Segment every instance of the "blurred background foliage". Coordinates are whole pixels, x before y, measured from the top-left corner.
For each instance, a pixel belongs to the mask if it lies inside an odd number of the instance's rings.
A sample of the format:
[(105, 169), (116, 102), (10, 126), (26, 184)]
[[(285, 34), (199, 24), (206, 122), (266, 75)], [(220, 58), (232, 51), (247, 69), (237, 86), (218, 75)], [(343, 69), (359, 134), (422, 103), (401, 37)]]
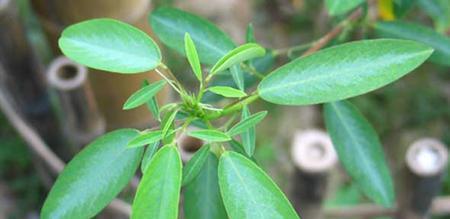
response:
[[(403, 153), (407, 145), (420, 136), (435, 137), (450, 146), (450, 68), (430, 63), (426, 63), (412, 73), (395, 83), (364, 96), (351, 99), (374, 125), (382, 140), (395, 175), (399, 165), (396, 160), (403, 160)], [(186, 10), (205, 16), (225, 30), (239, 43), (244, 42), (247, 23), (251, 20), (255, 30), (256, 40), (268, 48), (279, 49), (309, 42), (320, 37), (342, 20), (346, 16), (329, 17), (326, 12), (323, 1), (313, 0), (298, 0), (206, 1), (199, 5), (202, 1), (152, 0), (152, 7), (167, 5), (182, 7)], [(23, 142), (15, 133), (3, 116), (0, 117), (0, 211), (10, 205), (9, 218), (36, 218), (46, 192), (44, 183), (40, 179), (49, 177), (33, 164), (33, 157)], [(275, 179), (282, 187), (286, 187), (289, 180), (286, 169), (289, 169), (289, 141), (279, 139), (278, 135), (283, 135), (283, 115), (289, 107), (280, 107), (264, 102), (258, 102), (253, 111), (268, 109), (270, 116), (258, 126), (256, 159)], [(434, 28), (438, 32), (448, 36), (450, 32), (450, 0), (380, 0), (370, 2), (362, 8), (378, 7), (378, 15), (384, 20), (400, 19), (418, 23)], [(43, 63), (48, 64), (53, 55), (38, 20), (35, 16), (28, 0), (17, 0), (24, 25), (29, 39)], [(347, 205), (352, 205), (366, 201), (354, 184), (344, 177), (326, 201), (326, 207), (337, 207)], [(194, 87), (195, 79), (185, 72), (190, 71), (185, 58), (168, 49), (163, 49), (164, 58), (172, 69), (188, 87)], [(330, 45), (349, 41), (353, 39), (370, 38), (374, 36), (370, 29), (348, 27)], [(441, 195), (450, 195), (450, 171), (446, 177)], [(280, 64), (299, 55), (294, 53), (287, 57), (278, 57), (275, 61)], [(323, 128), (323, 122), (319, 120), (317, 124)], [(313, 109), (320, 113), (319, 107)]]

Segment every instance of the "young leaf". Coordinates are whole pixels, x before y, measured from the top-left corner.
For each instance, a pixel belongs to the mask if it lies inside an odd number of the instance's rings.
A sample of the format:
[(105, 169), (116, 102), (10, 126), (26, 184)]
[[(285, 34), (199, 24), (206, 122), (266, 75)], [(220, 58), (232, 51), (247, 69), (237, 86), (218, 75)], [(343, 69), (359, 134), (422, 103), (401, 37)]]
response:
[(134, 219), (153, 218), (176, 219), (178, 216), (178, 205), (181, 187), (182, 167), (181, 159), (177, 148), (173, 146), (163, 146), (155, 155), (150, 162), (149, 166), (144, 174), (142, 179), (137, 189), (136, 195), (133, 202), (131, 218)]
[(324, 109), (325, 123), (341, 162), (349, 174), (356, 182), (366, 195), (377, 203), (389, 207), (393, 205), (394, 199), (393, 185), (378, 136), (374, 129), (359, 111), (347, 101), (339, 101), (341, 102), (326, 103)]
[(140, 147), (145, 145), (150, 144), (157, 142), (159, 142), (162, 138), (162, 131), (160, 130), (156, 130), (158, 131), (152, 131), (141, 134), (132, 139), (129, 143), (128, 141), (127, 147), (130, 148)]
[[(246, 154), (250, 157), (252, 157), (254, 153), (256, 141), (256, 137), (255, 136), (256, 134), (255, 127), (250, 127), (245, 132), (241, 134), (242, 144)], [(250, 117), (250, 112), (248, 106), (244, 106), (242, 112), (241, 120), (244, 120)]]
[(247, 27), (246, 34), (246, 42), (249, 43), (256, 43), (256, 40), (254, 34), (254, 29), (252, 23), (249, 23)]
[(149, 17), (152, 29), (162, 42), (179, 53), (185, 56), (184, 45), (184, 37), (185, 33), (189, 33), (195, 45), (201, 62), (205, 64), (213, 64), (229, 51), (236, 47), (235, 45), (227, 35), (210, 22), (200, 17), (175, 8), (161, 7), (151, 13)]
[(144, 32), (126, 23), (116, 20), (103, 18), (101, 19), (94, 19), (85, 21), (69, 26), (63, 31), (59, 41), (59, 46), (64, 54), (71, 59), (79, 63), (89, 67), (106, 71), (121, 73), (138, 73), (147, 71), (155, 68), (160, 64), (161, 60), (160, 50), (152, 39)]
[(335, 16), (344, 14), (355, 8), (364, 2), (364, 0), (326, 0), (325, 2), (328, 10), (328, 12), (331, 16)]
[(185, 52), (186, 56), (197, 79), (201, 82), (202, 80), (202, 72), (200, 63), (199, 59), (195, 45), (190, 36), (189, 33), (185, 33), (185, 39), (184, 37), (185, 45)]
[(218, 181), (217, 166), (218, 168), (218, 160), (215, 154), (208, 152), (207, 158), (198, 175), (188, 184), (184, 187), (184, 213), (186, 219), (227, 219), (228, 217), (225, 210), (219, 188)]
[(169, 130), (173, 127), (173, 123), (175, 119), (176, 115), (178, 111), (179, 110), (174, 110), (171, 112), (166, 114), (161, 124), (162, 128), (163, 126), (162, 132), (162, 136), (165, 137)]
[(276, 218), (295, 219), (299, 218), (295, 211), (283, 193), (264, 171), (253, 162), (247, 158), (235, 152), (224, 152), (220, 158), (218, 170), (219, 184), (225, 207), (230, 218), (249, 219), (271, 219)]
[(219, 72), (229, 68), (234, 65), (254, 58), (264, 56), (265, 52), (265, 49), (259, 45), (255, 43), (248, 43), (243, 45), (242, 45), (232, 50), (225, 55), (212, 67), (211, 72), (210, 74), (213, 75)]
[(224, 133), (217, 130), (214, 130), (204, 129), (202, 130), (198, 130), (192, 131), (187, 133), (189, 136), (203, 140), (209, 142), (223, 142), (231, 140), (231, 137)]
[(147, 102), (153, 97), (163, 88), (166, 83), (163, 79), (159, 81), (151, 84), (140, 89), (134, 93), (128, 98), (123, 107), (124, 110), (127, 110), (135, 108)]
[[(160, 117), (159, 106), (156, 97), (157, 96), (153, 96), (150, 100), (148, 100), (146, 104), (148, 109), (152, 113), (153, 117), (154, 118), (158, 121), (162, 120), (161, 119)], [(148, 81), (146, 80), (144, 80), (142, 84), (142, 88), (146, 86), (150, 85)]]
[(244, 74), (239, 65), (240, 64), (233, 65), (230, 69), (231, 74), (234, 81), (236, 85), (239, 89), (239, 90), (244, 91), (245, 89), (245, 81)]
[(223, 86), (215, 86), (213, 87), (209, 87), (208, 90), (209, 91), (222, 96), (230, 98), (241, 98), (247, 96), (247, 94), (246, 93), (242, 91), (231, 87)]
[[(228, 130), (227, 133), (230, 136), (232, 136), (240, 134), (244, 132), (250, 128), (255, 126), (257, 124), (264, 119), (267, 114), (267, 111), (261, 111), (246, 118), (241, 120), (241, 121)], [(249, 154), (249, 156), (252, 156), (252, 154)], [(246, 151), (249, 152), (251, 151)]]
[(208, 145), (203, 145), (193, 156), (185, 166), (183, 169), (183, 177), (182, 184), (183, 186), (189, 183), (195, 178), (202, 168), (202, 167), (207, 159), (210, 150), (210, 146), (207, 144)]
[(143, 158), (141, 162), (141, 172), (144, 174), (146, 171), (150, 163), (150, 162), (154, 155), (157, 151), (159, 147), (160, 142), (159, 141), (153, 143), (148, 146), (144, 154)]
[(126, 186), (134, 175), (143, 153), (143, 149), (127, 149), (126, 144), (133, 138), (138, 135), (138, 131), (131, 129), (121, 129), (106, 134), (100, 137), (88, 145), (69, 162), (61, 174), (60, 174), (47, 197), (41, 212), (41, 218), (49, 219), (58, 218), (76, 219), (81, 218), (92, 218), (111, 202), (116, 195)]
[(308, 56), (297, 59), (277, 69), (263, 79), (258, 88), (259, 94), (262, 99), (273, 103), (287, 105), (306, 105), (334, 101), (348, 98), (366, 93), (381, 87), (394, 81), (405, 75), (416, 68), (430, 56), (433, 50), (425, 45), (411, 41), (404, 40), (384, 39), (367, 40), (348, 43), (323, 50)]
[(389, 37), (407, 39), (417, 41), (425, 44), (431, 47), (436, 51), (430, 56), (430, 61), (443, 65), (450, 66), (450, 39), (447, 37), (436, 32), (432, 29), (418, 24), (409, 23), (401, 21), (393, 21), (389, 22), (377, 22), (374, 26), (378, 34), (382, 36)]

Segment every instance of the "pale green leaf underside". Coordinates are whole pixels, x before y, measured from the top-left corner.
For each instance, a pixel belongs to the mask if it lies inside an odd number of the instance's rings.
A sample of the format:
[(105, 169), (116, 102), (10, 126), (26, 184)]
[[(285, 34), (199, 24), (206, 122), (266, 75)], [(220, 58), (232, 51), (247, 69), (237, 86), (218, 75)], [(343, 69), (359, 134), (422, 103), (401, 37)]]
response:
[(174, 219), (178, 218), (178, 206), (181, 186), (182, 168), (181, 159), (177, 148), (173, 146), (163, 146), (155, 155), (151, 160), (149, 166), (144, 174), (142, 179), (139, 185), (133, 202), (131, 219), (144, 219), (148, 218), (157, 219)]
[(160, 50), (151, 38), (144, 32), (126, 23), (112, 19), (103, 18), (84, 21), (70, 26), (65, 29), (59, 39), (59, 46), (64, 54), (71, 59), (79, 63), (89, 67), (106, 71), (127, 74), (144, 72), (155, 68), (160, 64), (161, 60)]
[(249, 43), (242, 45), (234, 49), (229, 52), (224, 56), (213, 66), (211, 70), (211, 75), (229, 68), (234, 65), (245, 61), (248, 60), (259, 57), (264, 56), (265, 52), (265, 49), (259, 45), (255, 43)]
[(182, 184), (183, 186), (189, 183), (195, 178), (202, 168), (202, 167), (207, 159), (210, 150), (210, 146), (207, 144), (201, 147), (186, 164), (183, 169), (183, 177)]
[(299, 218), (295, 211), (285, 196), (275, 183), (270, 178), (266, 173), (253, 162), (247, 158), (235, 152), (226, 152), (221, 155), (218, 169), (220, 189), (227, 212), (230, 218), (249, 219), (297, 219)]
[(167, 81), (161, 80), (160, 81), (150, 84), (144, 87), (143, 87), (134, 93), (128, 98), (123, 107), (124, 110), (127, 110), (135, 108), (144, 104), (151, 100), (159, 91), (163, 89), (163, 88)]
[(341, 101), (325, 104), (324, 111), (325, 123), (341, 162), (349, 174), (355, 181), (363, 191), (365, 195), (369, 197), (377, 203), (387, 207), (391, 207), (394, 201), (394, 193), (393, 184), (380, 142), (376, 132), (373, 128), (360, 112), (352, 105), (346, 101)]
[(129, 182), (134, 175), (138, 167), (143, 152), (143, 148), (131, 149), (127, 149), (126, 144), (133, 138), (138, 135), (138, 131), (131, 129), (121, 129), (106, 134), (100, 137), (88, 145), (69, 162), (61, 174), (60, 174), (47, 197), (41, 212), (41, 218), (46, 219), (58, 219), (62, 218), (69, 219), (92, 218), (108, 205)]
[(205, 129), (201, 130), (197, 130), (186, 133), (190, 136), (203, 140), (207, 142), (223, 142), (231, 140), (231, 137), (224, 133), (217, 130), (211, 130)]
[(231, 136), (237, 135), (242, 133), (249, 129), (249, 128), (253, 127), (264, 119), (267, 114), (267, 111), (263, 111), (254, 114), (242, 120), (227, 131), (227, 134)]
[(400, 78), (416, 68), (430, 56), (433, 50), (429, 47), (413, 41), (389, 39), (377, 39), (352, 42), (326, 49), (305, 57), (299, 58), (275, 70), (261, 81), (258, 87), (259, 94), (262, 99), (273, 103), (287, 105), (304, 105), (328, 102), (344, 99), (363, 94), (379, 88)]
[(346, 13), (355, 8), (359, 5), (365, 1), (363, 0), (327, 0), (325, 1), (328, 12), (331, 16), (341, 15), (345, 13)]
[(401, 21), (393, 21), (389, 22), (380, 22), (376, 23), (374, 27), (379, 35), (386, 37), (405, 39), (417, 41), (425, 44), (431, 47), (436, 51), (430, 56), (430, 61), (443, 65), (450, 66), (450, 40), (448, 37), (441, 34), (428, 27), (417, 24), (409, 23)]
[(209, 87), (208, 90), (209, 91), (216, 94), (226, 97), (231, 98), (241, 98), (247, 96), (247, 94), (246, 93), (242, 91), (231, 87), (223, 86), (216, 86), (212, 87)]

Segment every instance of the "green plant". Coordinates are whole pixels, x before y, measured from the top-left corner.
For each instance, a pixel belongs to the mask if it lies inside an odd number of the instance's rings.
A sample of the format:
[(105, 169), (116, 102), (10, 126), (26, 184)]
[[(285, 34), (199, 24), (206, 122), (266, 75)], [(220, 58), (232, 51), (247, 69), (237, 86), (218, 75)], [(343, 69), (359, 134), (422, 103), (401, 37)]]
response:
[[(153, 70), (165, 80), (151, 83), (144, 82), (143, 87), (132, 95), (122, 107), (126, 110), (146, 104), (160, 123), (159, 127), (146, 130), (122, 129), (108, 133), (91, 143), (72, 160), (58, 178), (48, 196), (41, 213), (41, 218), (89, 218), (94, 216), (106, 206), (126, 185), (140, 165), (143, 175), (132, 205), (132, 218), (177, 218), (181, 187), (185, 187), (185, 218), (299, 218), (284, 194), (254, 160), (253, 155), (255, 148), (255, 127), (267, 115), (266, 111), (251, 114), (248, 105), (259, 99), (282, 105), (297, 105), (324, 104), (324, 113), (326, 125), (343, 165), (366, 195), (378, 204), (391, 207), (395, 199), (392, 180), (376, 133), (369, 123), (359, 111), (345, 99), (369, 92), (397, 80), (422, 64), (434, 52), (431, 47), (414, 41), (395, 39), (380, 39), (356, 41), (328, 48), (294, 60), (275, 69), (267, 75), (261, 71), (262, 66), (284, 51), (270, 51), (256, 43), (249, 25), (246, 44), (238, 46), (224, 33), (211, 23), (194, 15), (172, 8), (159, 8), (150, 15), (150, 23), (157, 36), (167, 46), (186, 56), (199, 85), (198, 93), (186, 90), (183, 85), (162, 62), (160, 50), (151, 38), (141, 31), (127, 24), (111, 19), (93, 19), (73, 25), (65, 29), (59, 41), (59, 45), (65, 55), (74, 60), (89, 67), (122, 74), (132, 74)], [(184, 133), (207, 142), (183, 168), (175, 139), (176, 133)], [(167, 84), (180, 95), (180, 102), (169, 103), (159, 108), (154, 96)], [(223, 107), (209, 102), (212, 93), (234, 101)], [(339, 9), (332, 5), (331, 9), (338, 15), (354, 8)], [(192, 123), (202, 128), (194, 131), (186, 131)], [(382, 24), (376, 24), (375, 28), (386, 30)], [(251, 91), (252, 85), (259, 82), (257, 88)], [(355, 1), (355, 8), (361, 1)], [(240, 115), (240, 121), (234, 121)]]

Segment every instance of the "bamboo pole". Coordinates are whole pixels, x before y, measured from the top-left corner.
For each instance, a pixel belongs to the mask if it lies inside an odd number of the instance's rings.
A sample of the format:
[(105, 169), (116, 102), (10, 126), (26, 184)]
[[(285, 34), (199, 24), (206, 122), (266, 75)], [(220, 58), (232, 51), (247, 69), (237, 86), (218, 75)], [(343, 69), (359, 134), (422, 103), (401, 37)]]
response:
[[(33, 0), (32, 4), (39, 18), (50, 41), (55, 53), (61, 53), (57, 47), (57, 40), (65, 26), (84, 20), (99, 17), (109, 17), (125, 21), (143, 30), (148, 33), (151, 33), (147, 19), (147, 15), (150, 8), (150, 0)], [(100, 111), (104, 115), (107, 125), (107, 130), (123, 127), (148, 127), (151, 120), (151, 114), (143, 107), (127, 111), (122, 111), (122, 105), (133, 92), (139, 89), (144, 78), (153, 81), (161, 79), (153, 72), (130, 75), (113, 74), (91, 69), (89, 69), (89, 77)], [(159, 100), (164, 100), (168, 92), (160, 92), (162, 93), (158, 96)]]
[(433, 198), (437, 195), (440, 190), (443, 176), (445, 172), (448, 162), (448, 152), (446, 146), (437, 140), (429, 138), (424, 138), (416, 141), (409, 147), (406, 156), (406, 168), (403, 186), (403, 190), (402, 194), (399, 198), (399, 213), (398, 217), (401, 219), (422, 219), (429, 218), (430, 209), (432, 205)]
[(52, 61), (47, 71), (47, 80), (50, 86), (56, 91), (59, 101), (60, 110), (59, 110), (61, 125), (70, 142), (75, 146), (74, 151), (75, 152), (79, 150), (95, 138), (104, 133), (105, 129), (105, 123), (99, 112), (89, 83), (87, 80), (87, 68), (71, 61), (64, 56), (60, 56)]
[(323, 217), (322, 203), (325, 197), (327, 191), (329, 179), (329, 175), (331, 171), (336, 165), (338, 161), (336, 153), (329, 137), (325, 132), (317, 130), (305, 130), (295, 134), (291, 150), (292, 158), (296, 168), (292, 177), (291, 195), (290, 196), (294, 206), (297, 211), (303, 218), (314, 219), (319, 219)]

